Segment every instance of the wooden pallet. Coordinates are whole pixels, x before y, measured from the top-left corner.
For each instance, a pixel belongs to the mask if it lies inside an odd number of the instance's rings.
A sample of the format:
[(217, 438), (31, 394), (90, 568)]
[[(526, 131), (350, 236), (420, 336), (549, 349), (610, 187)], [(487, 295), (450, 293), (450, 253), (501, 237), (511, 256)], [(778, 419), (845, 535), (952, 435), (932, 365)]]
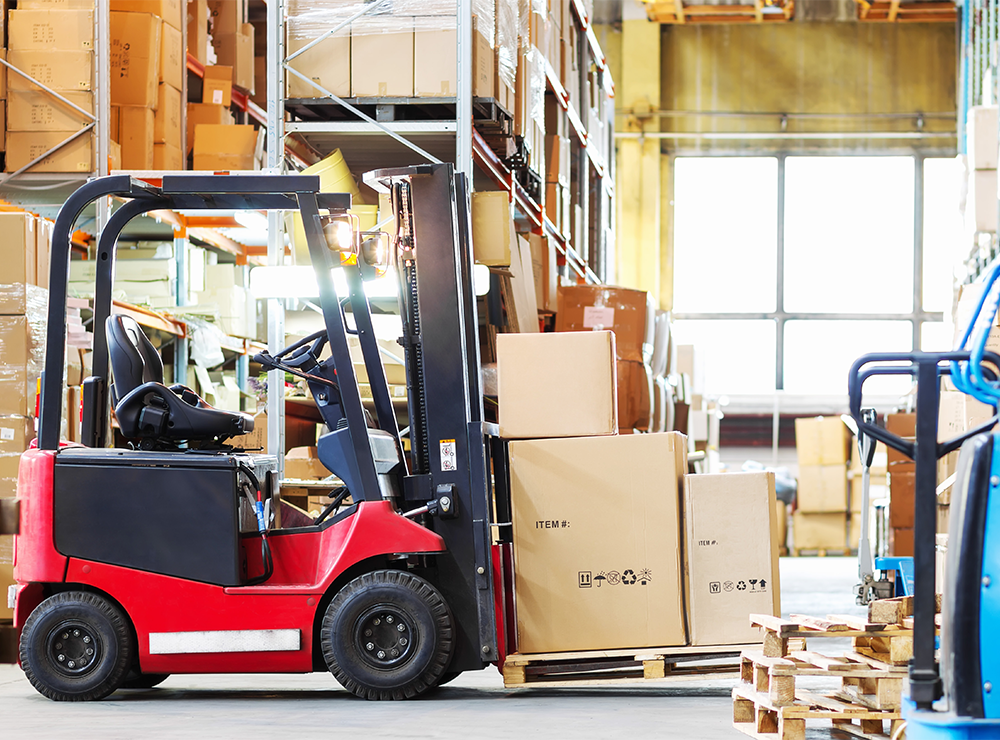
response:
[(724, 646), (694, 646), (536, 654), (512, 654), (505, 659), (503, 667), (504, 684), (506, 688), (551, 687), (580, 687), (594, 685), (641, 683), (650, 681), (673, 682), (712, 679), (737, 678), (740, 674), (741, 666), (739, 659), (743, 651), (760, 645), (728, 645)]
[(794, 639), (804, 641), (821, 637), (852, 638), (854, 650), (889, 666), (897, 664), (893, 660), (904, 654), (907, 647), (912, 655), (912, 629), (906, 629), (897, 624), (875, 623), (856, 617), (841, 615), (832, 615), (826, 619), (793, 614), (788, 620), (766, 615), (750, 615), (751, 623), (764, 630), (763, 654), (768, 657), (784, 657), (790, 653), (789, 641)]
[(792, 548), (791, 555), (795, 557), (806, 556), (810, 556), (825, 557), (829, 556), (833, 557), (848, 556), (852, 556), (856, 552), (848, 548)]

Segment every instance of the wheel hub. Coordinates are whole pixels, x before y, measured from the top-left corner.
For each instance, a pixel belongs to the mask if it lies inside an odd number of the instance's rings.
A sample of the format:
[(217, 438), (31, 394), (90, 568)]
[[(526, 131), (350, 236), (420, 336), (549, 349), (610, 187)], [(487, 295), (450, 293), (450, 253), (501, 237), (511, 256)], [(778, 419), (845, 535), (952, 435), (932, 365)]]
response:
[(47, 649), (49, 661), (59, 673), (71, 677), (77, 677), (88, 673), (98, 662), (101, 656), (102, 646), (96, 634), (90, 626), (78, 620), (68, 620), (50, 631), (47, 640)]
[(394, 606), (382, 604), (373, 607), (364, 612), (358, 620), (355, 629), (355, 638), (358, 651), (369, 665), (382, 669), (392, 669), (406, 662), (413, 654), (418, 635), (413, 623), (406, 614)]

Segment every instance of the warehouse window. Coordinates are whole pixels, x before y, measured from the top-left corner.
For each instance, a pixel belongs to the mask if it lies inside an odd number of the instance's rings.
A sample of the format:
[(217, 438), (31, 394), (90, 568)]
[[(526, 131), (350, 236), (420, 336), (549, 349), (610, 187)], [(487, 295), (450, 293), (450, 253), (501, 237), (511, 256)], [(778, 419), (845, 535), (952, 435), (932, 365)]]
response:
[[(952, 271), (963, 243), (958, 197), (961, 175), (954, 159), (901, 156), (775, 156), (767, 157), (677, 157), (674, 161), (674, 307), (677, 342), (698, 344), (704, 363), (704, 392), (710, 394), (768, 395), (776, 389), (804, 395), (843, 395), (851, 362), (864, 352), (947, 348), (951, 343), (942, 317), (951, 305)], [(871, 392), (895, 393), (906, 389), (906, 380), (898, 378), (871, 385)]]

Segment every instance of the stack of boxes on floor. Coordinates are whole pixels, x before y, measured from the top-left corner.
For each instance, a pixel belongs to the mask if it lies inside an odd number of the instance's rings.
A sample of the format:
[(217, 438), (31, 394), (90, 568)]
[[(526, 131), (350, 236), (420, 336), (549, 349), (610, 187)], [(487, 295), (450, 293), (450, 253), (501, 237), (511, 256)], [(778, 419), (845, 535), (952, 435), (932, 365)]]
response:
[(998, 106), (976, 106), (968, 110), (966, 139), (967, 143), (967, 168), (968, 184), (965, 208), (966, 231), (970, 233), (995, 233), (997, 229), (997, 184), (998, 144), (997, 140)]
[[(887, 554), (897, 556), (913, 556), (913, 535), (915, 496), (915, 477), (913, 460), (890, 447), (887, 451), (887, 480), (889, 491), (889, 514), (887, 546)], [(915, 438), (916, 415), (912, 413), (886, 414), (885, 424), (887, 431), (905, 439), (911, 440)]]
[(761, 640), (746, 618), (751, 612), (779, 614), (774, 505), (773, 474), (687, 475), (687, 444), (681, 433), (618, 434), (615, 334), (596, 332), (504, 334), (497, 337), (500, 435), (509, 439), (518, 653), (533, 653), (666, 646), (747, 643)]
[(828, 550), (848, 550), (848, 499), (847, 466), (850, 456), (850, 433), (840, 417), (796, 418), (795, 428), (798, 463), (798, 481), (796, 510), (793, 516), (793, 542), (796, 551)]

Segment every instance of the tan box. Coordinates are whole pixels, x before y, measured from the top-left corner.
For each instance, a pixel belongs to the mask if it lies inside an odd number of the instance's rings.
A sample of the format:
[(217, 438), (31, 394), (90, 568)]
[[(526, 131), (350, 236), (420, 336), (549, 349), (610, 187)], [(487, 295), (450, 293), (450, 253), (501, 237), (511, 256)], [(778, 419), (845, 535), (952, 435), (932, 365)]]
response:
[[(31, 214), (12, 212), (0, 212), (0, 262), (3, 266), (3, 277), (0, 281), (0, 315), (23, 315), (27, 308), (25, 284), (35, 284), (37, 280), (36, 256), (37, 218)], [(6, 363), (6, 350), (0, 347), (0, 357), (4, 357)], [(0, 366), (0, 376), (4, 373)]]
[(154, 168), (153, 161), (154, 127), (155, 117), (153, 109), (140, 107), (122, 107), (119, 112), (121, 124), (120, 142), (122, 149), (122, 167), (127, 170), (150, 170)]
[(254, 152), (257, 140), (257, 130), (251, 125), (238, 125), (228, 126), (199, 124), (195, 128), (193, 169), (225, 171), (232, 170), (254, 170)]
[[(267, 110), (267, 61), (266, 56), (258, 56), (254, 58), (254, 92), (250, 99), (263, 109)], [(292, 75), (288, 74), (289, 78)]]
[(295, 447), (286, 453), (284, 478), (306, 480), (321, 480), (330, 476), (331, 472), (319, 461), (316, 446)]
[(153, 146), (153, 169), (158, 170), (165, 170), (176, 171), (185, 169), (185, 164), (183, 152), (179, 147), (164, 143), (155, 143)]
[(847, 511), (847, 475), (845, 465), (804, 465), (799, 467), (797, 497), (797, 509), (807, 513), (843, 512)]
[(778, 527), (775, 504), (775, 481), (773, 473), (732, 473), (716, 475), (686, 475), (684, 504), (685, 542), (685, 581), (689, 619), (690, 645), (717, 645), (761, 642), (761, 632), (749, 624), (749, 614), (781, 615), (778, 558)]
[(502, 191), (473, 192), (471, 202), (474, 258), (476, 262), (491, 266), (509, 266), (511, 262), (511, 245), (514, 238), (514, 226), (509, 195)]
[[(434, 29), (417, 27), (414, 33), (413, 49), (414, 59), (413, 76), (414, 96), (419, 97), (454, 97), (457, 93), (457, 63), (456, 59), (457, 43), (456, 31), (453, 18), (444, 20), (451, 20), (452, 28)], [(427, 18), (419, 18), (417, 22), (427, 22)]]
[[(39, 82), (54, 90), (60, 91), (90, 91), (93, 87), (93, 52), (41, 51), (8, 51), (7, 58), (13, 66), (23, 71)], [(7, 87), (11, 90), (27, 90), (42, 91), (40, 87), (26, 77), (11, 71), (7, 76)]]
[(17, 8), (23, 10), (93, 10), (94, 6), (93, 0), (17, 0)]
[(161, 40), (158, 77), (160, 82), (164, 82), (179, 90), (183, 87), (183, 83), (186, 72), (186, 58), (182, 32), (164, 23), (161, 27)]
[[(21, 76), (14, 72), (8, 72), (8, 68), (4, 65), (0, 65), (0, 92), (0, 100), (4, 100), (8, 98), (7, 91), (7, 82), (8, 74), (19, 77)], [(7, 60), (7, 49), (0, 49), (0, 59)]]
[(161, 18), (145, 13), (110, 12), (111, 49), (110, 54), (111, 78), (111, 103), (115, 105), (155, 107), (159, 72), (162, 30)]
[(94, 47), (94, 23), (92, 10), (44, 9), (46, 10), (10, 10), (8, 18), (8, 43), (10, 49), (46, 51), (92, 51)]
[(843, 464), (848, 462), (850, 458), (849, 451), (851, 439), (849, 431), (838, 415), (829, 417), (801, 418), (795, 419), (796, 448), (799, 466)]
[(604, 285), (571, 285), (559, 287), (557, 297), (556, 331), (579, 331), (612, 330), (615, 334), (618, 359), (640, 362), (652, 354), (652, 336), (656, 310), (647, 291)]
[(67, 132), (8, 132), (7, 141), (6, 172), (16, 171), (38, 157), (48, 153), (41, 161), (33, 166), (29, 171), (35, 173), (84, 173), (93, 171), (93, 143), (91, 134), (82, 134), (54, 152), (47, 153), (68, 138)]
[(953, 391), (940, 391), (938, 426), (938, 442), (948, 441), (990, 421), (994, 415), (993, 408), (981, 402), (964, 393)]
[(243, 24), (241, 32), (213, 37), (219, 65), (232, 67), (232, 84), (252, 93), (254, 89), (254, 27), (250, 24)]
[(500, 436), (508, 438), (570, 437), (617, 434), (618, 426), (616, 387), (615, 339), (611, 332), (573, 332), (569, 333), (505, 334), (497, 335), (497, 372)]
[(634, 430), (649, 431), (652, 421), (653, 399), (653, 380), (651, 370), (645, 363), (625, 360), (618, 360), (616, 364), (617, 384), (618, 427), (621, 431), (630, 433)]
[(793, 547), (798, 550), (841, 550), (846, 548), (847, 542), (847, 513), (808, 513), (797, 510), (793, 515)]
[(205, 66), (202, 103), (207, 104), (221, 105), (227, 108), (231, 105), (232, 79), (232, 67), (218, 65), (216, 66)]
[[(78, 130), (92, 121), (87, 116), (62, 101), (43, 91), (11, 91), (7, 106), (7, 128), (11, 131), (59, 131), (70, 132)], [(93, 115), (94, 109), (93, 93), (88, 92), (74, 92), (66, 91), (60, 94), (78, 107)]]
[[(212, 20), (213, 36), (217, 37), (223, 35), (236, 33), (243, 22), (245, 13), (246, 0), (209, 0), (208, 5)], [(309, 9), (314, 11), (314, 6), (310, 5)]]
[(36, 221), (36, 284), (40, 287), (47, 288), (49, 283), (50, 255), (55, 222), (41, 218)]
[(110, 0), (110, 10), (115, 11), (123, 11), (148, 14), (160, 17), (166, 23), (178, 30), (183, 29), (186, 16), (186, 5), (185, 0)]
[(546, 236), (530, 233), (528, 237), (531, 252), (536, 293), (536, 302), (539, 310), (554, 312), (557, 307), (558, 277), (558, 268), (555, 243)]
[(22, 316), (0, 316), (0, 344), (3, 354), (3, 370), (0, 374), (0, 415), (30, 416), (34, 414), (34, 392), (36, 381), (41, 368), (35, 364), (43, 349), (35, 344), (38, 339), (27, 318)]
[(166, 143), (179, 150), (181, 145), (181, 116), (182, 96), (181, 91), (165, 83), (160, 83), (158, 90), (158, 103), (154, 118), (153, 143)]
[(204, 65), (208, 63), (208, 24), (209, 12), (207, 0), (189, 0), (187, 16), (187, 49), (197, 61)]
[[(478, 97), (495, 97), (495, 66), (496, 58), (488, 38), (476, 30), (473, 34), (472, 54), (473, 58), (473, 96)], [(474, 19), (474, 28), (476, 19)]]
[(194, 134), (195, 126), (199, 124), (231, 125), (235, 123), (235, 119), (227, 107), (221, 105), (200, 103), (189, 103), (187, 109), (187, 136), (186, 145), (188, 154), (194, 147)]
[[(326, 37), (318, 44), (291, 61), (290, 67), (330, 92), (340, 97), (351, 97), (351, 37), (349, 31), (345, 29), (330, 37)], [(289, 71), (286, 75), (287, 94), (289, 98), (315, 98), (325, 96), (322, 91)], [(292, 54), (313, 41), (308, 35), (301, 38), (290, 35), (288, 43), (288, 53)]]
[[(895, 435), (913, 441), (915, 437), (916, 413), (898, 413), (896, 414), (886, 414), (885, 419), (885, 426), (887, 431)], [(894, 448), (887, 446), (887, 465), (890, 470), (894, 465), (901, 464), (908, 465), (912, 464), (913, 460)]]
[(684, 435), (672, 433), (511, 442), (510, 451), (518, 652), (529, 653), (684, 645), (686, 641), (682, 597), (680, 530), (678, 518), (681, 480), (687, 467)]
[(413, 97), (414, 43), (413, 18), (406, 16), (378, 16), (352, 22), (351, 39), (351, 94), (355, 97)]
[(975, 170), (996, 170), (998, 165), (998, 144), (997, 140), (998, 120), (998, 106), (973, 106), (968, 109), (966, 123), (966, 137), (969, 167)]

